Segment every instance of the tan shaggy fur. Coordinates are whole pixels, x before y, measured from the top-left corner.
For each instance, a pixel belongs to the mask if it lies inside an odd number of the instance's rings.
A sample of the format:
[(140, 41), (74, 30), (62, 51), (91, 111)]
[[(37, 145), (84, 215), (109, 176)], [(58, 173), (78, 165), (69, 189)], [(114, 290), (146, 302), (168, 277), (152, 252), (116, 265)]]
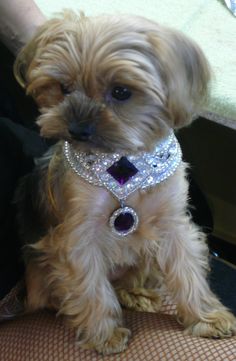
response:
[[(27, 309), (30, 311), (45, 307), (53, 307), (66, 316), (68, 321), (77, 331), (77, 340), (84, 347), (92, 347), (104, 354), (120, 352), (126, 348), (130, 332), (122, 323), (121, 305), (141, 311), (157, 312), (161, 304), (160, 284), (164, 282), (178, 307), (178, 318), (186, 328), (188, 334), (206, 337), (229, 337), (235, 332), (235, 318), (220, 302), (210, 290), (206, 280), (206, 273), (208, 269), (208, 253), (204, 235), (192, 221), (187, 212), (188, 186), (186, 179), (186, 166), (183, 162), (174, 174), (157, 186), (144, 191), (139, 190), (128, 198), (127, 204), (137, 210), (140, 220), (139, 228), (133, 233), (123, 238), (112, 234), (108, 222), (110, 216), (119, 205), (116, 199), (105, 189), (90, 185), (72, 171), (63, 159), (62, 148), (63, 140), (68, 140), (75, 149), (100, 150), (107, 152), (122, 151), (129, 153), (152, 150), (155, 144), (168, 134), (170, 128), (176, 129), (190, 123), (193, 115), (204, 100), (210, 78), (209, 66), (202, 52), (197, 45), (182, 34), (140, 17), (130, 16), (103, 16), (90, 18), (67, 11), (60, 16), (46, 22), (32, 39), (18, 55), (15, 66), (16, 77), (37, 102), (41, 112), (38, 122), (43, 136), (60, 140), (42, 160), (42, 165), (39, 169), (39, 196), (33, 195), (33, 208), (37, 210), (44, 221), (45, 233), (33, 242), (30, 235), (25, 235), (29, 250), (26, 259)], [(85, 143), (71, 137), (69, 127), (72, 122), (79, 124), (92, 124), (95, 131)], [(132, 91), (132, 96), (125, 102), (114, 101), (110, 95), (114, 86), (124, 86)]]

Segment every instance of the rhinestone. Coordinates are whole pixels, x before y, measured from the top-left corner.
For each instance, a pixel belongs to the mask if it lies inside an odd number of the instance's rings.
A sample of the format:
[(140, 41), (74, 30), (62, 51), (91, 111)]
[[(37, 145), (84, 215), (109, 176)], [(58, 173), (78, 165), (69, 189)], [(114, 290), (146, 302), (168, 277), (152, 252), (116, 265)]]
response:
[[(72, 170), (91, 184), (104, 187), (114, 195), (119, 201), (127, 199), (127, 197), (138, 189), (143, 189), (159, 183), (163, 181), (174, 173), (181, 161), (181, 150), (177, 140), (173, 132), (170, 136), (158, 143), (153, 152), (149, 153), (142, 152), (135, 155), (126, 155), (119, 153), (101, 153), (97, 152), (93, 154), (89, 154), (84, 152), (75, 152), (71, 145), (67, 142), (64, 143), (64, 156)], [(113, 174), (113, 171), (108, 172), (113, 168), (114, 164), (119, 164), (120, 160), (125, 160), (124, 164), (120, 164), (125, 168), (117, 175)], [(93, 165), (88, 161), (94, 160)], [(169, 160), (165, 159), (169, 154)], [(159, 159), (162, 154), (163, 159)], [(131, 169), (127, 167), (127, 162)]]
[(120, 185), (123, 185), (138, 172), (138, 170), (125, 156), (121, 157), (119, 161), (116, 162), (110, 167), (106, 170)]
[(137, 213), (130, 207), (125, 206), (127, 207), (117, 209), (112, 215), (109, 222), (113, 233), (120, 236), (125, 236), (135, 231), (137, 228), (139, 221)]

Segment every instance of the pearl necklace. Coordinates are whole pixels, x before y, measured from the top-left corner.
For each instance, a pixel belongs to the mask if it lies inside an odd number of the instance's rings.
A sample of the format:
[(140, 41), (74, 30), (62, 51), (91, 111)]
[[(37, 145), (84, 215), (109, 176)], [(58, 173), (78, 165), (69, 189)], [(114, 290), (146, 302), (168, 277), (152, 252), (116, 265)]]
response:
[(103, 153), (99, 152), (89, 153), (80, 151), (76, 152), (70, 144), (66, 141), (64, 143), (64, 155), (66, 160), (75, 173), (90, 183), (96, 186), (104, 187), (116, 197), (120, 203), (121, 207), (114, 211), (109, 220), (109, 224), (113, 233), (120, 236), (125, 236), (133, 232), (137, 229), (139, 221), (138, 215), (134, 209), (125, 205), (125, 202), (129, 195), (139, 189), (143, 189), (154, 186), (165, 180), (174, 173), (180, 163), (182, 158), (182, 154), (180, 146), (172, 130), (170, 135), (157, 144), (153, 152), (142, 152), (135, 155), (118, 153)]

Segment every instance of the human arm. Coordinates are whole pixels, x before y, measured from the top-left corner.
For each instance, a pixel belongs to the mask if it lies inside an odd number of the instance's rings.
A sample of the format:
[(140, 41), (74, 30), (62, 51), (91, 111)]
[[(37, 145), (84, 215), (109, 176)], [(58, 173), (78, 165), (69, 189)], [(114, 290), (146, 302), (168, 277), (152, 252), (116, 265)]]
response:
[(45, 17), (41, 11), (33, 0), (0, 0), (0, 39), (15, 56), (20, 49), (30, 38), (33, 34), (37, 27), (41, 25), (45, 21)]

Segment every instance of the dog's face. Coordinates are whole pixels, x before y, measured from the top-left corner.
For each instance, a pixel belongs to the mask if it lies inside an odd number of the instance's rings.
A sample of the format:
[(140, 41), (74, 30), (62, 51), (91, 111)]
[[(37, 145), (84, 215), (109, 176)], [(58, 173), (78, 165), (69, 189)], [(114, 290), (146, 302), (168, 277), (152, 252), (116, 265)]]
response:
[(169, 128), (177, 128), (189, 123), (205, 96), (210, 76), (209, 68), (205, 58), (198, 46), (181, 34), (165, 28), (143, 18), (126, 16), (89, 18), (70, 12), (64, 12), (62, 17), (50, 20), (41, 28), (31, 41), (20, 53), (15, 63), (15, 73), (18, 79), (26, 88), (27, 92), (33, 96), (38, 104), (42, 114), (38, 120), (42, 136), (68, 140), (78, 147), (98, 148), (107, 151), (121, 151), (134, 152), (152, 149), (155, 143), (167, 133)]

